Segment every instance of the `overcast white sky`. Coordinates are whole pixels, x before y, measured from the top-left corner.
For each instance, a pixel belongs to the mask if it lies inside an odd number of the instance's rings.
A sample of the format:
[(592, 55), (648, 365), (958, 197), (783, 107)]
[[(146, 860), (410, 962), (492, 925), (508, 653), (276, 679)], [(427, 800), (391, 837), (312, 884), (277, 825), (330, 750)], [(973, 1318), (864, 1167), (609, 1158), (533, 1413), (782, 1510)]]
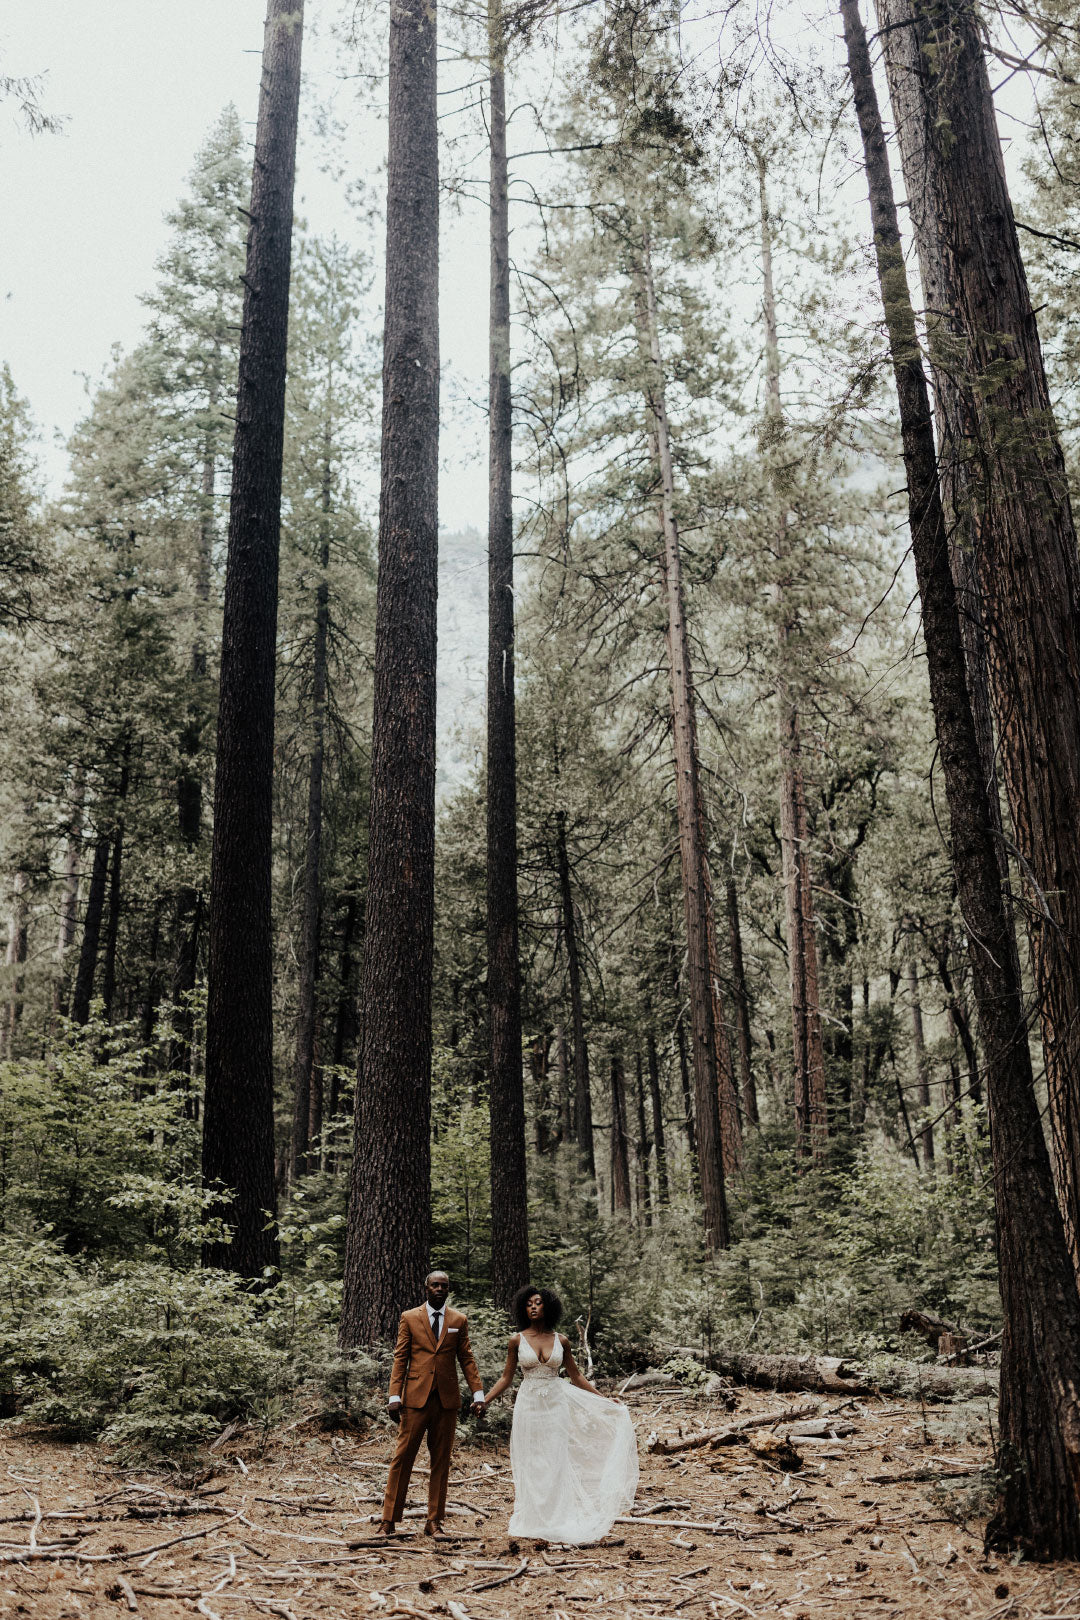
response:
[[(233, 101), (253, 129), (257, 106), (264, 0), (36, 0), (7, 8), (0, 29), (0, 66), (13, 75), (45, 74), (44, 101), (49, 111), (68, 118), (63, 135), (28, 136), (8, 105), (0, 106), (0, 215), (4, 222), (0, 262), (0, 349), (43, 432), (42, 456), (51, 489), (59, 488), (66, 464), (62, 442), (86, 408), (86, 378), (98, 379), (115, 342), (127, 347), (137, 341), (145, 316), (138, 298), (154, 284), (154, 262), (168, 235), (162, 218), (182, 192), (195, 152), (223, 106)], [(447, 210), (444, 229), (442, 338), (447, 400), (477, 396), (486, 378), (486, 219), (478, 209), (463, 215)], [(444, 435), (443, 523), (452, 528), (486, 521), (486, 473), (476, 454), (486, 437), (480, 413), (456, 409), (453, 434)], [(313, 230), (335, 230), (377, 250), (306, 142), (301, 154), (296, 205)], [(353, 114), (351, 89), (338, 89), (338, 104), (356, 118), (341, 153), (352, 171), (375, 180), (384, 157), (384, 130), (377, 121)], [(350, 64), (328, 42), (309, 36), (304, 46), (307, 106), (335, 90), (334, 71)], [(315, 3), (308, 7), (312, 22), (324, 21), (331, 8)]]

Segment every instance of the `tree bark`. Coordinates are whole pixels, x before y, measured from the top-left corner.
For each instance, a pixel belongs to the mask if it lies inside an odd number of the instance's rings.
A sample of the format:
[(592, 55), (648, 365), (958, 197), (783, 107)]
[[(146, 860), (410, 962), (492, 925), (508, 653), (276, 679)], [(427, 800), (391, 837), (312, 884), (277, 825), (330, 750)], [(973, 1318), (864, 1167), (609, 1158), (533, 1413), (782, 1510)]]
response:
[(631, 1189), (629, 1164), (625, 1074), (621, 1049), (617, 1047), (612, 1050), (610, 1067), (611, 1121), (610, 1167), (611, 1179), (611, 1208), (613, 1214), (629, 1217), (631, 1209)]
[(565, 1026), (560, 1022), (554, 1029), (556, 1071), (558, 1094), (559, 1120), (559, 1141), (567, 1144), (574, 1139), (571, 1098), (566, 1043)]
[(63, 869), (63, 878), (56, 948), (57, 975), (53, 993), (54, 1010), (62, 1015), (67, 1011), (70, 968), (70, 951), (77, 935), (78, 906), (83, 838), (85, 794), (85, 777), (80, 768), (77, 775), (72, 798), (72, 806)]
[(389, 125), (380, 516), (367, 903), (361, 994), (362, 1016), (340, 1339), (344, 1347), (386, 1339), (394, 1333), (402, 1308), (413, 1302), (429, 1264), (431, 1021), (434, 907), (435, 719), (439, 412), (437, 42), (435, 5), (427, 0), (403, 0), (390, 16)]
[(1074, 810), (1080, 790), (1080, 563), (1065, 471), (1004, 170), (978, 15), (968, 0), (883, 0), (882, 24), (904, 36), (886, 58), (896, 115), (911, 122), (915, 139), (902, 154), (915, 225), (932, 219), (939, 256), (949, 271), (944, 322), (952, 352), (938, 374), (947, 393), (958, 373), (972, 412), (966, 458), (981, 610), (1002, 766), (1027, 902), (1031, 959), (1039, 1005), (1057, 1186), (1074, 1263), (1080, 1275), (1080, 952), (1080, 830)]
[(760, 1122), (755, 1080), (752, 1063), (752, 1046), (749, 1003), (742, 946), (737, 890), (734, 877), (729, 875), (726, 884), (726, 892), (733, 989), (743, 1108), (747, 1120), (755, 1126)]
[(679, 534), (675, 510), (673, 467), (668, 429), (664, 376), (649, 239), (646, 233), (641, 248), (640, 279), (649, 362), (644, 391), (660, 476), (664, 582), (676, 784), (676, 796), (687, 951), (686, 971), (691, 1011), (691, 1041), (697, 1150), (706, 1245), (710, 1251), (729, 1245), (719, 1087), (721, 1083), (714, 997), (716, 988), (709, 945), (709, 909), (702, 826), (694, 692), (684, 605)]
[(110, 839), (106, 832), (99, 831), (96, 839), (84, 920), (79, 961), (71, 1004), (71, 1017), (77, 1023), (84, 1026), (89, 1020), (107, 886)]
[[(196, 622), (191, 662), (188, 711), (180, 740), (181, 768), (177, 785), (178, 830), (182, 844), (192, 856), (201, 842), (203, 789), (200, 764), (207, 713), (207, 619), (209, 613), (215, 530), (214, 513), (217, 469), (213, 434), (208, 432), (204, 443), (195, 584)], [(194, 883), (184, 883), (177, 892), (175, 910), (175, 958), (171, 989), (175, 1035), (169, 1046), (168, 1066), (185, 1084), (190, 1075), (192, 1038), (194, 1022), (189, 999), (197, 981), (199, 947), (205, 900)], [(205, 405), (208, 413), (217, 412), (220, 344), (215, 342), (212, 378)]]
[(26, 964), (28, 952), (28, 911), (26, 898), (29, 880), (25, 871), (18, 871), (13, 875), (9, 935), (6, 953), (6, 965), (11, 972), (11, 986), (4, 1027), (0, 1041), (0, 1056), (12, 1056), (14, 1039), (23, 1012), (24, 975), (18, 971)]
[(123, 852), (125, 828), (124, 811), (130, 780), (130, 745), (125, 742), (116, 801), (108, 889), (108, 909), (103, 960), (102, 983), (103, 1016), (106, 1022), (111, 1022), (116, 989), (116, 971), (121, 902)]
[(498, 1151), (491, 1153), (492, 1293), (496, 1308), (508, 1308), (515, 1293), (529, 1278), (529, 1255), (525, 1112), (522, 1065), (521, 992), (518, 928), (512, 465), (512, 428), (509, 234), (505, 90), (505, 36), (501, 0), (488, 0), (490, 187), (488, 667), (487, 672), (487, 986), (490, 1132)]
[(656, 1171), (657, 1204), (662, 1207), (667, 1205), (669, 1198), (667, 1160), (658, 1052), (655, 1037), (650, 1027), (646, 1037), (647, 1047), (647, 1059)]
[(635, 1146), (636, 1170), (636, 1199), (639, 1221), (645, 1225), (652, 1225), (652, 1203), (649, 1174), (650, 1143), (646, 1121), (645, 1092), (642, 1058), (639, 1049), (635, 1054), (637, 1129), (637, 1138)]
[(573, 1041), (575, 1136), (583, 1171), (593, 1180), (596, 1176), (593, 1136), (590, 1073), (585, 1030), (580, 958), (566, 834), (566, 813), (561, 809), (556, 812), (556, 856), (559, 879), (563, 932), (566, 947)]
[(265, 31), (243, 304), (222, 639), (209, 926), (209, 958), (202, 1174), (205, 1187), (224, 1187), (233, 1200), (219, 1207), (232, 1239), (204, 1245), (203, 1264), (225, 1268), (256, 1280), (277, 1269), (279, 1257), (275, 1215), (271, 880), (275, 662), (283, 438), (293, 202), (304, 0), (269, 0)]
[(311, 713), (312, 745), (310, 754), (299, 960), (297, 1030), (294, 1063), (294, 1102), (288, 1178), (293, 1181), (305, 1171), (310, 1140), (314, 1074), (316, 1055), (317, 989), (319, 954), (320, 889), (329, 617), (329, 591), (331, 476), (331, 429), (326, 424), (322, 473), (319, 560), (320, 574), (315, 603), (315, 634), (313, 647)]
[(842, 0), (841, 9), (870, 193), (878, 273), (893, 359), (904, 447), (911, 533), (920, 594), (931, 695), (950, 816), (952, 860), (966, 929), (986, 1064), (994, 1163), (1000, 1281), (1004, 1314), (999, 1415), (1001, 1454), (998, 1510), (987, 1533), (991, 1540), (1024, 1547), (1036, 1559), (1075, 1557), (1080, 1550), (1080, 1303), (1043, 1135), (1027, 1040), (1017, 952), (1002, 889), (990, 800), (967, 682), (960, 620), (939, 486), (930, 408), (898, 229), (885, 143), (857, 0)]
[(684, 1110), (684, 1121), (688, 1152), (691, 1161), (692, 1179), (697, 1185), (697, 1157), (695, 1125), (693, 1107), (693, 1097), (688, 1064), (683, 1016), (681, 1010), (676, 1022), (676, 1037), (680, 1084)]
[[(780, 825), (793, 1037), (794, 1097), (797, 1154), (822, 1158), (828, 1133), (824, 1058), (819, 999), (819, 975), (799, 711), (788, 668), (798, 623), (789, 605), (785, 563), (788, 552), (786, 517), (780, 516), (777, 542), (779, 568), (775, 588), (778, 622), (777, 688), (780, 780)], [(765, 338), (766, 421), (770, 444), (775, 444), (783, 432), (778, 339), (766, 166), (761, 151), (754, 149), (759, 185)], [(776, 473), (777, 494), (781, 496), (780, 475)]]
[(909, 958), (908, 975), (912, 1018), (913, 1040), (917, 1073), (919, 1110), (922, 1123), (918, 1132), (918, 1140), (924, 1170), (932, 1171), (935, 1163), (935, 1150), (933, 1128), (931, 1121), (931, 1102), (930, 1075), (925, 1043), (917, 963)]

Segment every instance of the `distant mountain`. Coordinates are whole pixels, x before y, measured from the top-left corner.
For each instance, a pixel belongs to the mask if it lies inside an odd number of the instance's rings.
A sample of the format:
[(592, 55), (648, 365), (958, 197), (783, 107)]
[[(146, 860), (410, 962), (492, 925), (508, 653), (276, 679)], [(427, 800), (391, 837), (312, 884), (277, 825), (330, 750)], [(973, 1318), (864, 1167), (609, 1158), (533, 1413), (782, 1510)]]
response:
[(439, 538), (438, 665), (437, 688), (437, 799), (446, 799), (481, 766), (483, 755), (487, 633), (487, 539), (472, 527), (462, 532), (441, 532)]

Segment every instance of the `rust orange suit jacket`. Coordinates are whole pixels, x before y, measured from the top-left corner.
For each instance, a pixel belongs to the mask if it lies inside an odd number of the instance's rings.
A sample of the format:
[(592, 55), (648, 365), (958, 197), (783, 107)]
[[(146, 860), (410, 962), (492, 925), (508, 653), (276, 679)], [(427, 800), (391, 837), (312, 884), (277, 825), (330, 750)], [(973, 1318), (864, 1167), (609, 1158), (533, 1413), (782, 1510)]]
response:
[(474, 1393), (482, 1388), (482, 1381), (469, 1343), (467, 1318), (461, 1313), (447, 1306), (442, 1322), (440, 1338), (436, 1346), (425, 1304), (402, 1314), (394, 1355), (389, 1393), (400, 1398), (405, 1407), (421, 1408), (427, 1403), (433, 1388), (437, 1389), (442, 1406), (447, 1409), (459, 1406), (460, 1393), (455, 1362), (459, 1362), (470, 1389)]

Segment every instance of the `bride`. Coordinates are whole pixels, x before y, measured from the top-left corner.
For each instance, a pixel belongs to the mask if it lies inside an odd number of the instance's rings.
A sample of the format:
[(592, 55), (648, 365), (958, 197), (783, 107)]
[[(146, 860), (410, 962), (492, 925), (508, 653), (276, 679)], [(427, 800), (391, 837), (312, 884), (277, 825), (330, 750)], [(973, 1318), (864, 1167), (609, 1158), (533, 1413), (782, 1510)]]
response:
[(637, 1440), (627, 1408), (601, 1396), (578, 1370), (568, 1339), (556, 1332), (563, 1308), (555, 1293), (528, 1285), (516, 1294), (512, 1312), (521, 1330), (510, 1338), (505, 1369), (487, 1395), (486, 1407), (510, 1386), (519, 1367), (523, 1381), (515, 1401), (510, 1447), (515, 1500), (509, 1534), (579, 1545), (598, 1541), (609, 1531), (616, 1517), (626, 1514), (633, 1504), (638, 1478)]

